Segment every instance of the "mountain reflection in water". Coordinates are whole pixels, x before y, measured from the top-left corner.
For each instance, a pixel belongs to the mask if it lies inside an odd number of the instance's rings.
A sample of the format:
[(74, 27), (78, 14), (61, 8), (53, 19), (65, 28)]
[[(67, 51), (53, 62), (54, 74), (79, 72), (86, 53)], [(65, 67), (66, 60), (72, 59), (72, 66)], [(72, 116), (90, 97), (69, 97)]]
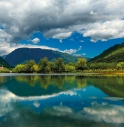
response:
[(123, 94), (124, 88), (123, 84), (124, 80), (123, 77), (111, 77), (101, 76), (103, 77), (95, 76), (85, 77), (81, 75), (70, 75), (72, 76), (66, 75), (49, 75), (45, 76), (8, 76), (0, 77), (0, 119), (0, 127), (42, 127), (52, 127), (56, 125), (56, 127), (84, 127), (82, 126), (89, 127), (100, 127), (98, 126), (107, 127), (111, 126), (116, 127), (124, 127), (124, 101), (123, 103), (124, 92)]

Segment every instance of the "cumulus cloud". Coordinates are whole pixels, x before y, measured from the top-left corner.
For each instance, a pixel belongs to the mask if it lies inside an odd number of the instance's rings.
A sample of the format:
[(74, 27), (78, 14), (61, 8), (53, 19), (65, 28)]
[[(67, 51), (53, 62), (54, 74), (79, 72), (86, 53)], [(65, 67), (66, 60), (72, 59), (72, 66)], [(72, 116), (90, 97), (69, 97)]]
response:
[(78, 52), (81, 48), (80, 47), (77, 49), (71, 49), (61, 50), (57, 48), (50, 47), (46, 46), (35, 45), (29, 44), (20, 44), (10, 43), (12, 44), (5, 42), (1, 43), (0, 44), (0, 48), (1, 46), (0, 52), (0, 56), (3, 56), (8, 54), (15, 50), (15, 49), (20, 48), (37, 48), (46, 49), (50, 50), (57, 51), (64, 53), (71, 54)]
[(119, 38), (123, 38), (124, 36), (124, 30), (123, 32), (124, 28), (124, 20), (122, 20), (116, 19), (118, 20), (107, 21), (103, 23), (96, 23), (92, 26), (90, 25), (87, 31), (84, 33), (84, 37), (90, 36), (91, 38), (92, 36), (92, 41), (95, 42), (99, 40), (105, 41), (109, 39)]
[(0, 48), (1, 46), (0, 52), (0, 56), (3, 56), (8, 54), (18, 48), (38, 48), (51, 50), (63, 52), (64, 51), (59, 50), (58, 48), (54, 48), (46, 46), (33, 45), (29, 44), (17, 44), (13, 43), (15, 44), (10, 44), (6, 42), (2, 43), (0, 43)]
[(68, 49), (70, 50), (67, 49), (63, 51), (62, 52), (70, 54), (73, 54), (81, 50), (82, 49), (82, 45), (81, 47), (80, 45), (78, 49)]
[(12, 36), (5, 31), (6, 30), (0, 29), (0, 42), (9, 42), (10, 39), (11, 41)]
[[(91, 0), (68, 0), (64, 1), (60, 0), (41, 0), (37, 0), (37, 2), (34, 0), (27, 0), (29, 1), (21, 0), (16, 1), (14, 0), (0, 0), (0, 25), (4, 30), (7, 35), (7, 40), (10, 42), (17, 42), (23, 39), (28, 39), (34, 32), (38, 31), (43, 32), (44, 36), (49, 37), (61, 39), (69, 37), (74, 31), (80, 32), (80, 33), (84, 34), (85, 37), (90, 36), (94, 40), (92, 41), (102, 40), (106, 40), (114, 38), (118, 38), (123, 37), (123, 33), (120, 32), (123, 30), (123, 22), (124, 14), (124, 10), (123, 6), (124, 2), (123, 0), (110, 0), (112, 1), (104, 0), (95, 1)], [(116, 25), (116, 21), (117, 21), (117, 25), (119, 21), (120, 22), (120, 26), (115, 27), (110, 25), (111, 26), (108, 25), (112, 23)], [(102, 27), (106, 26), (106, 28)]]
[(40, 40), (39, 38), (35, 38), (31, 41), (35, 44), (37, 44), (41, 41)]
[(69, 37), (71, 34), (71, 32), (66, 32), (68, 33), (59, 33), (54, 35), (53, 38), (63, 39)]
[(70, 50), (67, 49), (63, 51), (64, 53), (73, 54), (77, 52), (77, 50), (75, 49), (68, 49)]

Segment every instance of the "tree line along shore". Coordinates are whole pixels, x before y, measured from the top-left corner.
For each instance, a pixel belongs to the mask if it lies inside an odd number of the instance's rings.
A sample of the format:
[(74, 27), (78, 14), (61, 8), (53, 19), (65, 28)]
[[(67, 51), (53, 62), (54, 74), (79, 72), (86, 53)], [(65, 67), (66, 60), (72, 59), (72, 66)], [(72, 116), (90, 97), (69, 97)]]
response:
[(119, 72), (123, 73), (124, 67), (124, 62), (117, 62), (119, 63), (113, 62), (114, 63), (99, 62), (95, 63), (89, 62), (84, 58), (79, 58), (77, 62), (75, 63), (72, 62), (66, 63), (65, 64), (62, 58), (59, 58), (53, 61), (50, 61), (46, 58), (48, 57), (41, 58), (38, 64), (33, 60), (30, 60), (23, 64), (19, 64), (13, 68), (9, 69), (4, 67), (0, 69), (0, 72), (3, 73), (13, 72), (14, 73), (52, 73), (73, 72), (104, 72)]

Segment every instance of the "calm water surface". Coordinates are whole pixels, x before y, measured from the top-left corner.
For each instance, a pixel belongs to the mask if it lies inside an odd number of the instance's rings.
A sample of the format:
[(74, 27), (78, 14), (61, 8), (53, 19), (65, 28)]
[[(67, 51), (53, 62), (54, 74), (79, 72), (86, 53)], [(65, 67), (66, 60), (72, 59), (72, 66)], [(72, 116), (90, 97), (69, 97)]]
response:
[(111, 77), (103, 76), (95, 76), (85, 77), (81, 75), (44, 75), (46, 76), (40, 75), (28, 75), (30, 76), (22, 75), (9, 75), (9, 76), (1, 74), (0, 79), (0, 127), (113, 127), (124, 127), (124, 77), (118, 76)]

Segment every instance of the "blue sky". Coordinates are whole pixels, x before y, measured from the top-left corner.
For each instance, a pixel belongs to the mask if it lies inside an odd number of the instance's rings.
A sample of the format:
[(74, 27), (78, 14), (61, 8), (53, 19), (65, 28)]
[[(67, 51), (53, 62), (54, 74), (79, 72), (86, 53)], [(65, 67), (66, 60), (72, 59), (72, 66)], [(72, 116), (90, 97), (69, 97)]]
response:
[(0, 56), (6, 55), (14, 50), (18, 48), (26, 47), (31, 48), (36, 48), (49, 49), (58, 51), (74, 55), (89, 57), (93, 57), (99, 54), (111, 46), (124, 42), (124, 7), (123, 9), (124, 1), (122, 0), (110, 0), (112, 1), (104, 0), (96, 0), (98, 1), (92, 0), (64, 0), (66, 1), (60, 0), (27, 0), (29, 1), (21, 0), (8, 0), (10, 1), (5, 0), (1, 0), (0, 3), (0, 48)]
[[(124, 42), (124, 38), (115, 39), (111, 39), (107, 41), (99, 41), (95, 42), (89, 41), (92, 39), (89, 37), (84, 37), (79, 33), (75, 32), (69, 37), (61, 40), (57, 39), (49, 38), (45, 38), (41, 32), (37, 32), (35, 33), (31, 36), (31, 40), (36, 39), (36, 42), (33, 43), (32, 41), (28, 41), (24, 40), (20, 42), (23, 44), (32, 44), (32, 42), (35, 46), (36, 44), (40, 46), (45, 45), (49, 47), (56, 48), (60, 49), (61, 51), (68, 50), (69, 50), (68, 53), (72, 55), (76, 55), (92, 58), (97, 55), (98, 55), (105, 50), (112, 46), (116, 44), (122, 44), (120, 43)], [(73, 50), (70, 50), (71, 49)]]

